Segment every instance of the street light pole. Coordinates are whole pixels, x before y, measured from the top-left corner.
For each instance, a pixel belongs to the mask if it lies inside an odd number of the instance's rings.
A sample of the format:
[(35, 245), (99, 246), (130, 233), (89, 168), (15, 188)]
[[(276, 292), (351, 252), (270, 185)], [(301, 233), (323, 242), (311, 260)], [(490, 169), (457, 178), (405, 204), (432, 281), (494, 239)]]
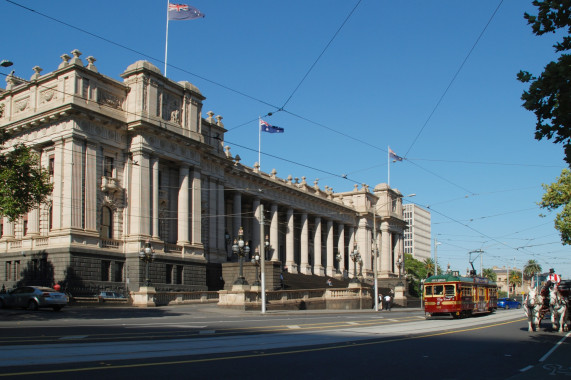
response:
[(239, 256), (239, 276), (234, 283), (234, 285), (249, 285), (243, 275), (243, 264), (244, 256), (250, 252), (250, 248), (247, 242), (244, 241), (243, 231), (243, 227), (240, 227), (239, 230), (238, 237), (234, 239), (234, 243), (232, 247), (233, 253)]
[(264, 228), (265, 224), (264, 219), (264, 208), (262, 202), (260, 205), (260, 218), (259, 216), (260, 224), (260, 238), (261, 268), (261, 304), (261, 312), (263, 315), (266, 311), (266, 293), (265, 270), (265, 260), (266, 250), (269, 246), (269, 240), (267, 235), (265, 235)]
[(145, 286), (149, 287), (151, 286), (151, 282), (149, 276), (149, 266), (152, 261), (154, 261), (155, 253), (151, 245), (150, 241), (147, 240), (139, 253), (139, 257), (141, 261), (145, 262), (146, 266), (145, 267)]

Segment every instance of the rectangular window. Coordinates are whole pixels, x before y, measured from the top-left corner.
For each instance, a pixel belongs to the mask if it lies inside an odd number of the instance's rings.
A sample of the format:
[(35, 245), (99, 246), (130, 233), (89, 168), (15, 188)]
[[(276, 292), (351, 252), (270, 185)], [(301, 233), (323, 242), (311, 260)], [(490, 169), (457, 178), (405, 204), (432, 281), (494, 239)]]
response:
[(14, 274), (13, 279), (14, 281), (18, 281), (21, 279), (20, 272), (20, 261), (14, 261)]
[(183, 268), (185, 268), (181, 265), (177, 265), (176, 268), (176, 284), (183, 284), (183, 273), (184, 275)]
[(440, 296), (444, 294), (444, 286), (442, 285), (436, 285), (435, 287), (434, 285), (434, 290), (433, 294), (436, 296)]
[(109, 281), (110, 279), (110, 272), (111, 262), (106, 260), (102, 260), (101, 263), (101, 281)]
[(49, 157), (49, 161), (48, 168), (49, 176), (52, 177), (54, 176), (55, 164), (55, 157), (54, 155), (50, 155)]
[(90, 99), (90, 90), (89, 79), (83, 78), (82, 83), (82, 97), (86, 100)]
[(124, 263), (122, 262), (117, 262), (117, 260), (114, 264), (114, 282), (123, 282), (123, 275)]
[(106, 177), (113, 177), (114, 161), (113, 157), (105, 156), (104, 159), (104, 166), (103, 170), (105, 178)]
[(5, 276), (5, 280), (7, 281), (11, 281), (12, 279), (12, 262), (8, 261), (6, 263), (5, 270), (6, 268)]
[(445, 285), (445, 295), (448, 296), (455, 296), (455, 285)]
[(171, 265), (167, 264), (166, 267), (166, 274), (165, 272), (166, 278), (165, 282), (168, 284), (172, 284), (173, 265)]
[(432, 296), (432, 293), (433, 287), (429, 285), (430, 286), (425, 286), (425, 296)]

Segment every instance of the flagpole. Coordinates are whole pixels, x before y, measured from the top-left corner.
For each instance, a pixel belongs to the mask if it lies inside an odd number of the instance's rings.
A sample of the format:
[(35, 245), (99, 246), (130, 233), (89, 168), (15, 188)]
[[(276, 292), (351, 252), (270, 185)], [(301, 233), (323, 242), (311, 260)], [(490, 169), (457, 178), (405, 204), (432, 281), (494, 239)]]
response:
[(390, 189), (390, 146), (388, 146), (388, 150), (387, 152), (388, 156), (387, 160), (388, 168), (388, 179), (387, 184)]
[(259, 134), (259, 138), (258, 155), (258, 164), (260, 172), (261, 170), (261, 117), (259, 117), (258, 130)]
[(166, 34), (165, 49), (164, 68), (164, 75), (166, 78), (167, 74), (167, 62), (168, 42), (168, 36), (169, 16), (169, 8), (170, 0), (167, 0), (167, 11), (166, 30)]

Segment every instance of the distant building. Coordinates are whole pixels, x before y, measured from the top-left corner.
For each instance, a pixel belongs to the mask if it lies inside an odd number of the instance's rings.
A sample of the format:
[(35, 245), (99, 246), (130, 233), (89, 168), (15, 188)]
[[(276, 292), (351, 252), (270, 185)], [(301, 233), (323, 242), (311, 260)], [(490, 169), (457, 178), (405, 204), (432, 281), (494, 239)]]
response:
[(412, 254), (414, 258), (421, 261), (431, 257), (431, 216), (430, 212), (414, 204), (404, 204), (404, 219), (408, 227), (404, 233), (404, 252), (407, 253)]
[[(502, 292), (508, 292), (508, 277), (511, 273), (515, 271), (519, 273), (521, 279), (521, 268), (508, 268), (504, 267), (500, 268), (495, 265), (492, 269), (496, 274), (497, 277), (496, 282), (498, 286), (498, 290)], [(520, 283), (515, 286), (511, 285), (509, 287), (509, 296), (512, 297), (521, 295), (524, 290), (521, 283)], [(524, 282), (528, 285), (528, 280)]]

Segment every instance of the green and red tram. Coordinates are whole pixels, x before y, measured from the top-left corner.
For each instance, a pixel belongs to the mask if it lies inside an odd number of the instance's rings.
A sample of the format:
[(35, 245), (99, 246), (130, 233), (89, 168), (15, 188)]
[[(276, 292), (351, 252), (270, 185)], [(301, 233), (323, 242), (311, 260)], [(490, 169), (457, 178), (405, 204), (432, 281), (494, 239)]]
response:
[(469, 316), (476, 313), (481, 313), (492, 312), (497, 309), (497, 286), (495, 282), (483, 277), (474, 276), (466, 277), (461, 276), (455, 271), (429, 277), (424, 282), (424, 287), (423, 292), (425, 313), (431, 316), (444, 315), (450, 315), (454, 318), (460, 318)]

